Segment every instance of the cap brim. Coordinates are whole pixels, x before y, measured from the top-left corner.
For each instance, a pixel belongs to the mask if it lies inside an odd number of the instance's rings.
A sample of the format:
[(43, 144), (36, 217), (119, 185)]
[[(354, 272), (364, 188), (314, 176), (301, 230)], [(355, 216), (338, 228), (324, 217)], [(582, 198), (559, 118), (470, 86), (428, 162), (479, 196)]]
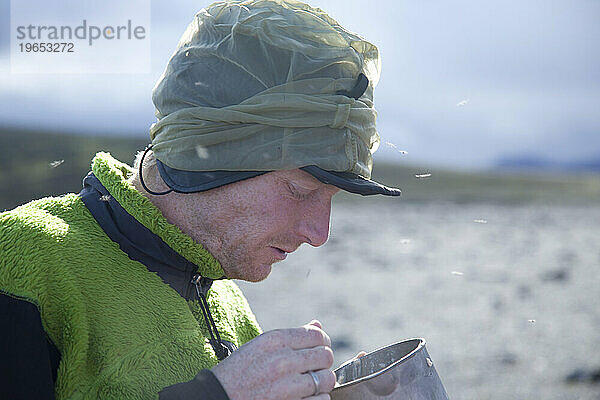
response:
[(270, 171), (188, 171), (171, 168), (157, 159), (156, 163), (160, 174), (165, 183), (172, 189), (177, 192), (184, 193), (190, 193), (206, 191), (215, 188), (228, 184), (258, 176), (266, 173)]
[[(165, 183), (173, 190), (180, 193), (190, 193), (206, 191), (211, 189), (264, 174), (271, 171), (188, 171), (171, 168), (159, 160), (155, 160), (160, 174)], [(401, 196), (401, 190), (397, 188), (391, 188), (374, 181), (349, 172), (328, 171), (313, 165), (299, 168), (309, 173), (323, 183), (333, 185), (343, 190), (365, 196), (372, 195)]]
[(324, 170), (319, 167), (313, 165), (299, 168), (309, 173), (322, 182), (326, 184), (330, 184), (349, 192), (366, 196), (379, 194), (389, 196), (401, 196), (401, 190), (397, 188), (391, 188), (383, 185), (375, 181), (365, 178), (353, 173), (345, 172), (330, 171)]

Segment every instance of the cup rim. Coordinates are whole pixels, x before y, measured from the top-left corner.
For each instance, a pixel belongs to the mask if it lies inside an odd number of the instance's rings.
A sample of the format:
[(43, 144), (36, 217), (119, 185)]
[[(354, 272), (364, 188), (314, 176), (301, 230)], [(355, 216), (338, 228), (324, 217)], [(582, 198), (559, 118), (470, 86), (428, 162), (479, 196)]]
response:
[[(385, 350), (389, 348), (413, 341), (418, 341), (417, 346), (410, 352), (400, 359), (395, 361), (386, 367), (366, 376), (347, 382), (335, 387), (332, 391), (337, 390), (355, 385), (383, 374), (397, 365), (415, 356), (426, 344), (425, 338), (410, 338), (382, 347), (367, 354), (363, 358)], [(351, 360), (334, 369), (334, 373), (350, 364), (356, 360)]]

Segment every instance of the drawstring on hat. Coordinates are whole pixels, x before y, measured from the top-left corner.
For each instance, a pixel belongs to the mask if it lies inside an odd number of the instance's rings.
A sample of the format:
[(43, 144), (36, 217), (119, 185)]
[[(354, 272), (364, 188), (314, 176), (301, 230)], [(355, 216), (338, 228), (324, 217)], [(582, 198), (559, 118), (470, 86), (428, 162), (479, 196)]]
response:
[(139, 176), (141, 184), (145, 191), (153, 195), (165, 195), (170, 193), (174, 191), (173, 189), (170, 189), (166, 191), (162, 192), (155, 192), (149, 189), (145, 184), (143, 178), (143, 174), (142, 170), (143, 164), (144, 159), (149, 150), (151, 150), (153, 146), (154, 145), (150, 144), (145, 149), (139, 164)]

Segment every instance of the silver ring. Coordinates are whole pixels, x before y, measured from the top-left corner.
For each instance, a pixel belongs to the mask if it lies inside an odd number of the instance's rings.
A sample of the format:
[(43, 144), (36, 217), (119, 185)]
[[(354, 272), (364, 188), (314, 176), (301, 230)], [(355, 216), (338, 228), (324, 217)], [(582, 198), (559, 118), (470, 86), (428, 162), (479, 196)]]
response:
[(313, 392), (312, 396), (318, 395), (316, 394), (320, 393), (319, 388), (319, 379), (317, 375), (314, 371), (310, 371), (309, 369), (308, 373), (311, 377), (313, 380), (315, 387), (314, 394)]

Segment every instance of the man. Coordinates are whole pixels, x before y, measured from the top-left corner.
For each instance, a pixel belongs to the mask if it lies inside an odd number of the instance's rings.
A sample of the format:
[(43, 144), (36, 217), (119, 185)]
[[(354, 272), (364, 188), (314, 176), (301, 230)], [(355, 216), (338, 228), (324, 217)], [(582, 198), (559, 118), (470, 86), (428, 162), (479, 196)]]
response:
[(158, 120), (151, 128), (152, 145), (129, 167), (105, 153), (96, 154), (81, 193), (37, 200), (0, 215), (0, 224), (1, 398), (230, 399), (327, 399), (335, 383), (331, 342), (318, 320), (301, 327), (262, 333), (241, 291), (229, 278), (258, 282), (267, 277), (273, 265), (305, 243), (318, 247), (327, 241), (332, 196), (340, 189), (360, 194), (400, 195), (400, 191), (371, 181), (372, 155), (379, 144), (371, 95), (379, 74), (379, 57), (376, 47), (344, 29), (322, 11), (294, 1), (252, 0), (215, 4), (199, 12), (188, 28), (152, 93)]

